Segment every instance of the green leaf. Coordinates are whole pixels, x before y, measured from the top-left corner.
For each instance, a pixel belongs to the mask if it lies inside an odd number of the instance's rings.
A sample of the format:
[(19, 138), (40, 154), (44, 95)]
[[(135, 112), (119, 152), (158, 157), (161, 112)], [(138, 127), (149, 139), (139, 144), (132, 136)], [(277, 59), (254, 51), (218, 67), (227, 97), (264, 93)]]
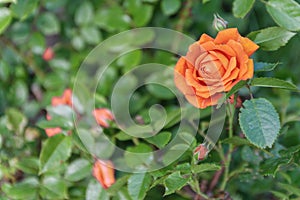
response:
[(10, 23), (12, 18), (10, 10), (8, 8), (2, 7), (4, 8), (0, 8), (0, 34), (7, 28)]
[(253, 152), (252, 148), (251, 148), (248, 146), (244, 146), (241, 151), (241, 158), (245, 161), (249, 163), (251, 163), (255, 165), (258, 165), (262, 159), (261, 157)]
[(255, 0), (234, 0), (233, 7), (233, 13), (235, 17), (244, 18), (249, 11), (250, 11), (254, 4)]
[(273, 51), (278, 49), (281, 47), (286, 45), (286, 44), (296, 33), (291, 32), (283, 28), (279, 27), (270, 27), (265, 29), (264, 29), (250, 33), (248, 36), (251, 39), (260, 46), (261, 49), (268, 51)]
[(109, 200), (109, 197), (106, 191), (101, 187), (100, 183), (93, 179), (89, 182), (87, 189), (86, 190), (86, 196), (85, 200)]
[(131, 52), (130, 52), (124, 55), (117, 60), (117, 64), (123, 67), (122, 71), (125, 73), (132, 69), (132, 68), (137, 66), (140, 62), (142, 57), (142, 51), (140, 50), (136, 50)]
[(21, 160), (21, 161), (16, 164), (16, 167), (22, 171), (29, 174), (38, 174), (39, 170), (39, 160), (37, 158), (31, 157), (29, 158), (25, 158)]
[(266, 2), (266, 7), (268, 12), (279, 26), (286, 28), (287, 30), (294, 31), (299, 31), (300, 29), (300, 6), (296, 1), (292, 0), (270, 0)]
[(50, 120), (43, 120), (39, 121), (36, 125), (41, 128), (45, 129), (48, 128), (52, 128), (59, 127), (65, 130), (71, 130), (73, 127), (73, 123), (71, 121), (64, 119), (66, 118), (61, 117), (57, 117), (55, 118), (54, 118)]
[(37, 179), (32, 177), (31, 178), (27, 178), (23, 180), (23, 181), (11, 186), (6, 184), (2, 186), (2, 189), (7, 196), (13, 199), (19, 199), (19, 200), (23, 199), (30, 200), (34, 200), (38, 198), (38, 191), (39, 183)]
[(0, 3), (12, 3), (16, 4), (17, 2), (17, 0), (0, 0)]
[(271, 71), (275, 69), (278, 65), (280, 63), (271, 63), (259, 62), (255, 62), (254, 65), (254, 71), (256, 72)]
[[(125, 160), (128, 166), (132, 168), (140, 168), (146, 165), (146, 166), (150, 165), (153, 161), (154, 158), (153, 157), (152, 148), (149, 146), (143, 143), (140, 143), (139, 145), (132, 147), (127, 147), (126, 151), (124, 155), (125, 156)], [(144, 153), (149, 153), (147, 154), (142, 154)]]
[(50, 176), (48, 176), (43, 178), (40, 190), (40, 194), (43, 198), (44, 199), (66, 199), (67, 197), (67, 187), (65, 182), (58, 177)]
[(153, 6), (148, 4), (144, 4), (139, 0), (127, 0), (126, 3), (127, 3), (126, 6), (128, 10), (128, 11), (133, 17), (133, 21), (136, 27), (144, 26), (149, 22), (153, 14)]
[(298, 90), (297, 86), (289, 82), (275, 78), (265, 77), (261, 78), (256, 78), (252, 79), (251, 83), (249, 84), (252, 86), (265, 87), (269, 87), (285, 89), (290, 90)]
[(65, 176), (64, 176), (66, 180), (75, 182), (83, 179), (88, 176), (91, 172), (92, 166), (90, 162), (84, 159), (76, 159), (76, 160), (69, 164), (67, 170), (66, 168)]
[(133, 174), (128, 180), (128, 190), (130, 197), (131, 195), (132, 200), (139, 200), (144, 199), (145, 195), (146, 197), (146, 192), (149, 190), (152, 179), (150, 175), (146, 173), (136, 173), (138, 174)]
[(37, 21), (37, 26), (42, 33), (46, 35), (50, 35), (57, 34), (60, 32), (60, 24), (56, 16), (53, 14), (49, 12), (46, 12), (39, 16), (39, 17)]
[(10, 7), (11, 11), (12, 12), (14, 16), (22, 20), (26, 19), (30, 14), (34, 13), (33, 11), (35, 10), (37, 6), (38, 0), (18, 0), (16, 4), (12, 4)]
[(245, 135), (250, 142), (256, 146), (262, 148), (271, 147), (276, 139), (279, 133), (280, 127), (280, 123), (278, 114), (272, 104), (267, 100), (263, 98), (255, 99), (248, 100), (243, 103), (243, 107), (239, 116), (239, 122), (242, 130)]
[(279, 187), (287, 191), (288, 192), (289, 192), (298, 196), (299, 198), (300, 196), (300, 188), (298, 186), (294, 186), (290, 184), (280, 183), (279, 181), (278, 185)]
[(232, 145), (237, 146), (248, 145), (248, 146), (252, 144), (248, 141), (249, 140), (236, 136), (232, 136), (234, 137), (227, 138), (222, 141), (222, 143), (229, 144), (234, 144)]
[(288, 194), (276, 191), (270, 191), (272, 194), (280, 199), (285, 200), (289, 199), (289, 195)]
[(216, 171), (221, 169), (221, 166), (213, 163), (203, 163), (205, 164), (196, 165), (192, 166), (192, 172), (196, 174), (208, 171)]
[(28, 121), (26, 117), (18, 110), (14, 108), (10, 108), (6, 110), (6, 124), (8, 129), (16, 132), (17, 134), (21, 134), (24, 130), (25, 126), (26, 126)]
[(168, 16), (174, 14), (180, 9), (181, 5), (181, 1), (179, 0), (162, 0), (161, 3), (161, 8), (164, 14)]
[(61, 162), (63, 162), (69, 158), (71, 154), (71, 137), (62, 135), (63, 134), (59, 134), (47, 139), (43, 144), (40, 156), (40, 173), (44, 173), (48, 171), (61, 165)]
[(81, 28), (81, 35), (83, 39), (84, 39), (86, 43), (94, 45), (99, 43), (102, 39), (102, 37), (101, 32), (96, 28), (98, 27), (92, 26), (85, 26)]
[(172, 134), (169, 132), (161, 132), (156, 135), (152, 137), (146, 138), (145, 140), (150, 143), (155, 145), (156, 146), (161, 149), (162, 148), (166, 145), (167, 145), (171, 138)]
[(163, 195), (168, 195), (173, 193), (178, 190), (179, 190), (189, 182), (190, 177), (182, 177), (179, 171), (177, 171), (167, 176), (167, 177), (164, 181), (165, 190), (165, 194)]
[(278, 171), (281, 165), (282, 165), (286, 164), (290, 162), (291, 158), (283, 157), (281, 158), (270, 158), (264, 161), (260, 164), (260, 173), (264, 175), (272, 175), (274, 178)]
[(94, 15), (93, 5), (88, 1), (84, 1), (83, 3), (79, 4), (80, 5), (77, 9), (75, 13), (75, 22), (78, 26), (90, 24), (89, 23), (93, 21)]
[(118, 191), (120, 191), (123, 186), (127, 183), (130, 176), (128, 175), (126, 175), (122, 177), (117, 179), (115, 183), (106, 190), (109, 194), (115, 195)]

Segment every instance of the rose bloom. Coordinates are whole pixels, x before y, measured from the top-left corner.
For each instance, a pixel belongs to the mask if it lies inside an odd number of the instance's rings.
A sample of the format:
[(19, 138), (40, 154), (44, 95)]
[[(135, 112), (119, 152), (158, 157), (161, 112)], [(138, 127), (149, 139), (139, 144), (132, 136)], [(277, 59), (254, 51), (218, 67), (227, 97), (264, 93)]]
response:
[[(68, 106), (72, 107), (72, 93), (71, 89), (66, 89), (63, 94), (62, 97), (53, 97), (51, 101), (52, 106), (64, 105), (68, 105)], [(45, 131), (48, 137), (51, 137), (62, 132), (62, 129), (60, 127), (56, 127), (54, 128), (49, 128), (45, 129)], [(51, 120), (51, 116), (47, 114), (46, 117), (47, 120)]]
[(99, 125), (105, 128), (108, 128), (109, 126), (108, 120), (109, 121), (114, 120), (114, 117), (112, 113), (109, 109), (103, 108), (99, 108), (101, 109), (96, 109), (93, 111), (93, 115), (95, 119)]
[(249, 39), (241, 36), (236, 28), (231, 28), (220, 31), (217, 35), (215, 39), (205, 34), (202, 35), (199, 40), (191, 45), (186, 55), (179, 59), (175, 67), (174, 81), (177, 87), (185, 96), (190, 103), (196, 107), (202, 109), (217, 104), (219, 99), (223, 96), (223, 92), (227, 92), (237, 83), (241, 80), (246, 80), (253, 77), (254, 69), (253, 60), (249, 58), (259, 47)]
[(98, 181), (102, 186), (105, 189), (109, 188), (111, 185), (115, 183), (114, 171), (114, 167), (112, 162), (110, 161), (96, 160), (93, 167), (93, 175)]

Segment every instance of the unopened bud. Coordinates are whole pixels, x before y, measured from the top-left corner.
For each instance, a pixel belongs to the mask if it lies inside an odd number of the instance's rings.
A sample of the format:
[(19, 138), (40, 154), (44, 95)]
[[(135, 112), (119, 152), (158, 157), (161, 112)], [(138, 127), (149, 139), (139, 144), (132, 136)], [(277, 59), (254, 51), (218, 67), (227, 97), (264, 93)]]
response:
[(221, 17), (217, 14), (214, 14), (214, 16), (213, 27), (218, 31), (220, 31), (227, 28), (228, 22)]

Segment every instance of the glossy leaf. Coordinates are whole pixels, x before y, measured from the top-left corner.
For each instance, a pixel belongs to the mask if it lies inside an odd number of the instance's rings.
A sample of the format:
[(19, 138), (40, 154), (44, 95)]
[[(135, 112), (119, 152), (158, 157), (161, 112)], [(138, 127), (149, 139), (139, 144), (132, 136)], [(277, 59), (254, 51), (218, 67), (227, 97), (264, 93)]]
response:
[(300, 29), (300, 4), (293, 0), (270, 0), (266, 2), (266, 6), (267, 10), (274, 20), (278, 25), (287, 29), (287, 30), (294, 31), (299, 31)]
[(13, 15), (22, 20), (26, 19), (29, 15), (33, 13), (37, 6), (38, 0), (18, 0), (16, 4), (12, 4), (10, 7), (11, 11), (12, 11)]
[(208, 171), (216, 171), (221, 169), (221, 166), (213, 163), (203, 163), (205, 164), (196, 165), (192, 166), (192, 172), (196, 174)]
[(4, 7), (5, 8), (0, 8), (0, 34), (5, 30), (10, 23), (12, 18), (11, 13), (9, 9)]
[(129, 194), (132, 199), (133, 200), (137, 200), (144, 199), (152, 181), (152, 179), (150, 175), (146, 173), (136, 173), (138, 174), (133, 174), (128, 180), (128, 190)]
[(265, 29), (264, 29), (250, 33), (248, 36), (251, 39), (260, 46), (261, 49), (268, 51), (273, 51), (278, 49), (281, 47), (286, 45), (287, 43), (296, 33), (291, 32), (283, 28), (279, 27), (270, 27)]
[(181, 5), (181, 1), (179, 0), (162, 0), (161, 3), (161, 8), (164, 14), (169, 16), (170, 15), (174, 14), (180, 9)]
[(46, 140), (43, 144), (40, 156), (40, 173), (44, 173), (52, 169), (61, 165), (61, 162), (63, 162), (68, 159), (71, 154), (71, 137), (65, 136), (61, 134), (58, 134)]
[(255, 0), (234, 0), (233, 6), (233, 10), (232, 10), (235, 17), (244, 18), (249, 11), (250, 11), (254, 4)]
[(55, 198), (59, 199), (63, 199), (67, 197), (67, 186), (65, 182), (59, 177), (49, 176), (47, 176), (43, 178), (40, 191), (40, 195), (45, 199), (53, 199)]
[(243, 103), (243, 109), (242, 107), (241, 112), (239, 115), (239, 122), (242, 130), (248, 140), (253, 144), (258, 147), (262, 148), (271, 147), (276, 139), (279, 133), (280, 127), (280, 123), (278, 114), (272, 104), (267, 100), (263, 98), (247, 100)]
[(165, 194), (163, 195), (168, 195), (173, 193), (180, 189), (188, 183), (190, 177), (182, 177), (179, 171), (177, 171), (167, 176), (167, 177), (164, 181), (165, 190)]
[(250, 85), (252, 86), (265, 87), (270, 87), (283, 89), (292, 90), (298, 90), (297, 86), (289, 82), (275, 78), (265, 77), (261, 78), (255, 78), (251, 81)]
[(86, 196), (85, 200), (109, 200), (109, 197), (106, 191), (101, 187), (100, 183), (93, 179), (89, 182), (89, 183), (86, 190)]
[(169, 132), (161, 132), (156, 135), (152, 137), (146, 138), (145, 140), (150, 143), (153, 144), (159, 148), (162, 148), (167, 145), (171, 138), (172, 134)]
[(84, 159), (78, 159), (69, 164), (69, 165), (66, 170), (65, 175), (65, 179), (69, 181), (77, 181), (81, 180), (86, 177), (91, 173), (92, 167), (91, 163), (88, 161)]
[(271, 63), (259, 62), (255, 62), (254, 65), (254, 71), (256, 72), (271, 71), (275, 69), (279, 64), (280, 63)]

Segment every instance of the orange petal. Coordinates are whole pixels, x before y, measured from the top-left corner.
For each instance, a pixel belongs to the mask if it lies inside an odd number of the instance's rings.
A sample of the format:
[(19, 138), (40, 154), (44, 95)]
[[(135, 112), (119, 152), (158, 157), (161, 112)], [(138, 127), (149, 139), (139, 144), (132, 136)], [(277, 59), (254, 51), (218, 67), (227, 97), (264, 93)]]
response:
[(253, 60), (251, 59), (249, 59), (247, 65), (248, 69), (246, 74), (240, 79), (245, 80), (252, 78), (254, 73), (254, 67)]
[(240, 39), (240, 43), (241, 43), (244, 49), (244, 50), (248, 56), (251, 56), (259, 47), (258, 45), (249, 39), (245, 37), (241, 37)]
[(45, 129), (45, 131), (48, 137), (51, 137), (57, 134), (61, 133), (62, 129), (58, 127), (54, 128), (49, 128)]
[(238, 41), (240, 38), (241, 37), (237, 29), (238, 28), (228, 28), (230, 29), (225, 29), (219, 32), (216, 37), (214, 41), (217, 44), (226, 44), (229, 40), (233, 40)]
[(208, 35), (206, 34), (202, 34), (198, 42), (200, 44), (202, 44), (209, 41), (213, 41), (214, 39)]

